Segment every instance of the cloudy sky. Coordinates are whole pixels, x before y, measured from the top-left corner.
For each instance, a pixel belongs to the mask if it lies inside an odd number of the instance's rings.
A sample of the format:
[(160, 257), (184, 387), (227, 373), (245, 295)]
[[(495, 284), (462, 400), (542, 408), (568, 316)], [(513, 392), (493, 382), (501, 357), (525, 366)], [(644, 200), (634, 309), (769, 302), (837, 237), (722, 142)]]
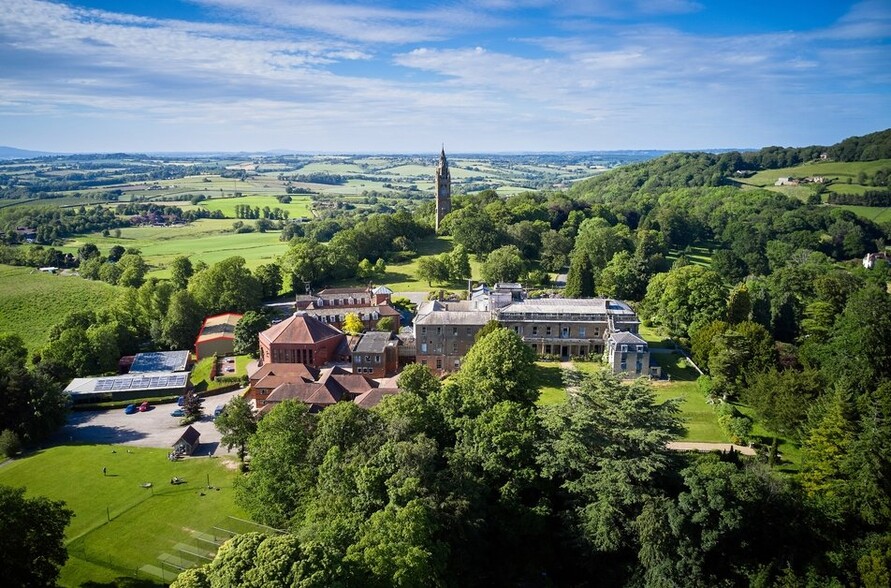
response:
[(51, 151), (222, 151), (279, 149), (351, 152), (434, 152), (443, 142), (451, 152), (725, 148), (822, 144), (891, 127), (891, 0), (794, 0), (435, 0), (126, 0), (3, 0), (0, 9), (0, 145)]

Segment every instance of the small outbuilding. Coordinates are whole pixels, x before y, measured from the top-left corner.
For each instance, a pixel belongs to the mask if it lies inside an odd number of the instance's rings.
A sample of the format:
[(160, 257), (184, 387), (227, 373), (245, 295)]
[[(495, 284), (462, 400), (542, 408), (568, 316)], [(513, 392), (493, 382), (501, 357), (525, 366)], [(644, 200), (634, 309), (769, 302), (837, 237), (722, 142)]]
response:
[(190, 425), (189, 425), (177, 441), (173, 444), (173, 453), (176, 455), (192, 455), (199, 445), (200, 432)]

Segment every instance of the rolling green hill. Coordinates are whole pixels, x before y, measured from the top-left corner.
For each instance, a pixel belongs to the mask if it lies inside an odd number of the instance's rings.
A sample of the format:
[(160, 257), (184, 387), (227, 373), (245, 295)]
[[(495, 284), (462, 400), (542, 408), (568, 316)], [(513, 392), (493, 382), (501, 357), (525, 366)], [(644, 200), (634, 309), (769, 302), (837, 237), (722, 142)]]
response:
[(70, 311), (94, 308), (110, 303), (116, 296), (120, 288), (103, 283), (72, 277), (44, 274), (33, 268), (0, 265), (0, 332), (16, 333), (21, 337), (29, 350), (36, 350), (46, 342), (48, 330)]

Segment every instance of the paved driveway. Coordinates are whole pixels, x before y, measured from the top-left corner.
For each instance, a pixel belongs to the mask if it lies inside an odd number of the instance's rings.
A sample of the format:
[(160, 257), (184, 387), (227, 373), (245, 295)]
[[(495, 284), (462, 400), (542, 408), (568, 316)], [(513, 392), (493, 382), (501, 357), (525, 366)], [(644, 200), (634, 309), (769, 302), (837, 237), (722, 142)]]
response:
[[(171, 448), (185, 429), (179, 425), (180, 418), (170, 416), (170, 412), (176, 408), (176, 404), (161, 404), (144, 413), (139, 412), (128, 415), (121, 409), (90, 411), (72, 411), (66, 425), (54, 437), (55, 442), (70, 442), (125, 445), (148, 447)], [(226, 454), (226, 447), (219, 447), (220, 435), (213, 424), (212, 415), (215, 407), (244, 392), (244, 389), (209, 397), (204, 402), (205, 415), (192, 426), (201, 433), (200, 440), (201, 445), (195, 455)]]

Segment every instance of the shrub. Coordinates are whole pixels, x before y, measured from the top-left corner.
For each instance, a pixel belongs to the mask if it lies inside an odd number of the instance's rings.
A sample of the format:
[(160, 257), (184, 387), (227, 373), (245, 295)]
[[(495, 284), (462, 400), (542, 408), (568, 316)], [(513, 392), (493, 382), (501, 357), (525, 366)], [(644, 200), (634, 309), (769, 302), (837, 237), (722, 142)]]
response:
[(0, 432), (0, 450), (6, 457), (11, 458), (16, 456), (22, 449), (21, 441), (17, 433), (11, 430), (7, 429)]
[(732, 443), (743, 444), (749, 444), (750, 438), (753, 425), (752, 419), (741, 413), (734, 405), (727, 403), (722, 403), (717, 406), (718, 417), (717, 421), (724, 431), (730, 438)]

